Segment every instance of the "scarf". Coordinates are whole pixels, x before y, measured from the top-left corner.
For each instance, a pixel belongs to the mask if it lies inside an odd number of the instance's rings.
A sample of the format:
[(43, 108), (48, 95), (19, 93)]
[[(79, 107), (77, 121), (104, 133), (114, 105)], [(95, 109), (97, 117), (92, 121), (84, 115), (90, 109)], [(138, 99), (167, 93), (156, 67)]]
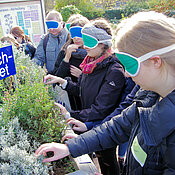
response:
[(91, 57), (87, 55), (84, 59), (82, 63), (80, 64), (80, 68), (81, 68), (83, 73), (87, 74), (91, 74), (97, 65), (97, 63), (100, 63), (108, 57), (113, 53), (111, 48), (109, 49), (108, 50), (108, 51), (100, 57), (96, 59), (93, 57)]

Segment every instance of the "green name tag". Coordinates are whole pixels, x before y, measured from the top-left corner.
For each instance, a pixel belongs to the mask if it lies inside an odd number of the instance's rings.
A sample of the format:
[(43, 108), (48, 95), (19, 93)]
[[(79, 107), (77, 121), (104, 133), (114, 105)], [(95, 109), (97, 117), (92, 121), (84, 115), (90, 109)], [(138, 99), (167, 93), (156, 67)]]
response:
[(132, 142), (131, 150), (134, 157), (139, 164), (143, 167), (145, 163), (147, 156), (147, 155), (141, 147), (138, 142), (137, 135), (134, 139), (133, 144)]

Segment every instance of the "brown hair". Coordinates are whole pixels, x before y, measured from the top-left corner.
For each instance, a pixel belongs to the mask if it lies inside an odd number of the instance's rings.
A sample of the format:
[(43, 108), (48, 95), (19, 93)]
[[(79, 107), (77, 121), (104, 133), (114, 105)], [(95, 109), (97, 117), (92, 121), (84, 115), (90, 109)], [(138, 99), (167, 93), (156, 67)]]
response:
[[(96, 19), (91, 21), (91, 22), (94, 26), (98, 28), (103, 29), (110, 35), (112, 36), (113, 34), (113, 32), (109, 22), (104, 18), (98, 18)], [(103, 50), (102, 55), (109, 49), (109, 46), (104, 44), (104, 46)]]
[(103, 29), (110, 35), (112, 36), (113, 34), (112, 35), (113, 32), (111, 27), (109, 23), (106, 19), (102, 18), (97, 18), (99, 19), (92, 20), (91, 22), (95, 27)]
[(11, 34), (7, 34), (1, 37), (1, 41), (2, 43), (7, 42), (13, 43), (18, 49), (19, 45), (17, 41), (15, 39)]
[(67, 23), (71, 23), (76, 20), (79, 19), (84, 19), (85, 21), (88, 20), (87, 18), (80, 14), (72, 14), (68, 19), (66, 22)]
[(11, 28), (10, 33), (11, 34), (12, 34), (17, 37), (22, 37), (23, 39), (28, 41), (31, 42), (30, 38), (26, 35), (25, 35), (23, 30), (22, 27), (18, 26), (15, 26)]

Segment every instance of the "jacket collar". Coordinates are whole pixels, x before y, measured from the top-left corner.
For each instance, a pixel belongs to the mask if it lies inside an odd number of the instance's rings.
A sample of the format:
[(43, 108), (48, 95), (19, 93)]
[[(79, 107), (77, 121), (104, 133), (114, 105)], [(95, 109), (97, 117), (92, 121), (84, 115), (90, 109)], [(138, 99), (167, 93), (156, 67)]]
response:
[(175, 121), (174, 123), (175, 117), (175, 90), (172, 92), (164, 98), (162, 100), (151, 107), (146, 108), (146, 109), (142, 107), (139, 108), (140, 118), (140, 123), (143, 134), (144, 139), (146, 144), (150, 146), (156, 146), (160, 144), (163, 140), (165, 138), (175, 131)]
[(101, 69), (108, 66), (112, 63), (117, 62), (121, 64), (117, 57), (116, 58), (115, 54), (113, 54), (107, 58), (100, 63), (97, 63), (97, 67), (93, 70), (96, 70)]

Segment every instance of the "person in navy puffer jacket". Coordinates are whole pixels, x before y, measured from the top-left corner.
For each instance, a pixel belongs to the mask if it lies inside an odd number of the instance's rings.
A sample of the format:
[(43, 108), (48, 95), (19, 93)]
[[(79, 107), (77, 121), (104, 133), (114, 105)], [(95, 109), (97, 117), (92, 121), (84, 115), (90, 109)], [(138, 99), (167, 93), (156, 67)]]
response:
[(74, 157), (80, 156), (80, 155), (112, 147), (118, 144), (128, 141), (128, 146), (126, 164), (126, 175), (170, 175), (175, 174), (175, 124), (174, 120), (175, 108), (175, 24), (175, 19), (168, 17), (163, 14), (151, 11), (148, 12), (140, 12), (127, 19), (122, 21), (118, 26), (117, 30), (116, 45), (119, 52), (116, 52), (117, 57), (122, 63), (124, 65), (128, 75), (144, 90), (139, 90), (137, 95), (139, 98), (132, 105), (127, 108), (119, 115), (99, 126), (86, 132), (75, 138), (66, 141), (66, 144), (54, 143), (49, 143), (41, 145), (36, 151), (36, 155), (46, 154), (49, 151), (54, 151), (54, 156), (43, 160), (43, 162), (53, 161), (64, 157), (70, 154)]

